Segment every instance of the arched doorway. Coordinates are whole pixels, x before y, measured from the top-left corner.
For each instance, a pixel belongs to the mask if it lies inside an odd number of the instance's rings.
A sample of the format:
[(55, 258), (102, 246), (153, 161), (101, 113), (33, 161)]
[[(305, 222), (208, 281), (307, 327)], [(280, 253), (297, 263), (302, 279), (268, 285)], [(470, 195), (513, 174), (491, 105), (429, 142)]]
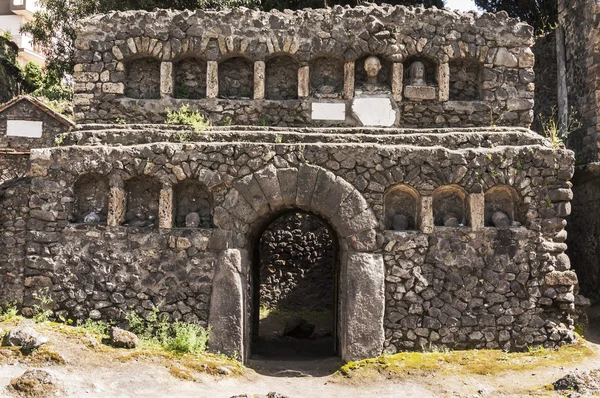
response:
[(256, 358), (312, 358), (334, 356), (338, 354), (337, 333), (337, 292), (339, 269), (338, 237), (327, 221), (312, 213), (295, 209), (284, 211), (270, 217), (256, 236), (253, 251), (252, 284), (253, 299), (251, 355)]

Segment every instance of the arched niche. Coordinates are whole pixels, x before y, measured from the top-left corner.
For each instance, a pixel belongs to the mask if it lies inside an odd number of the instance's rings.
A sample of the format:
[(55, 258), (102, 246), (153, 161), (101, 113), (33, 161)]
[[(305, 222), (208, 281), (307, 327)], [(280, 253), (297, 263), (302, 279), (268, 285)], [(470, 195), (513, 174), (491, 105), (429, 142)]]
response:
[(501, 228), (511, 227), (516, 218), (516, 212), (518, 201), (518, 196), (516, 192), (512, 187), (502, 185), (490, 188), (485, 194), (485, 203), (484, 218), (485, 226)]
[(385, 193), (384, 200), (384, 206), (385, 228), (388, 230), (415, 230), (418, 226), (420, 203), (420, 195), (415, 189), (406, 185), (398, 185), (391, 188)]
[(254, 65), (248, 58), (237, 56), (221, 61), (218, 67), (219, 89), (219, 97), (223, 98), (238, 99), (249, 99), (253, 98), (254, 77)]
[(322, 56), (312, 60), (309, 65), (310, 75), (310, 92), (312, 96), (319, 98), (336, 98), (340, 96), (343, 91), (344, 85), (344, 64), (343, 60), (334, 57)]
[(137, 99), (156, 99), (160, 98), (160, 85), (161, 81), (160, 70), (160, 61), (152, 57), (141, 57), (132, 59), (126, 63), (126, 81), (125, 96)]
[(188, 99), (200, 99), (206, 97), (206, 87), (207, 65), (206, 61), (204, 59), (197, 57), (188, 57), (175, 62), (175, 86), (174, 88), (175, 98)]
[(96, 173), (89, 173), (80, 176), (74, 184), (74, 199), (75, 199), (72, 217), (72, 221), (77, 223), (98, 224), (104, 224), (107, 222), (108, 208), (109, 182), (107, 177)]
[(411, 69), (415, 63), (420, 62), (424, 67), (423, 80), (427, 86), (438, 86), (438, 82), (437, 75), (438, 64), (433, 60), (427, 57), (421, 56), (409, 56), (403, 63), (403, 68), (404, 72), (403, 83), (405, 87), (411, 84)]
[(147, 176), (139, 176), (125, 181), (125, 188), (126, 208), (124, 224), (129, 226), (138, 227), (158, 227), (159, 201), (161, 186), (160, 182), (154, 178)]
[(455, 185), (441, 186), (433, 192), (433, 206), (434, 226), (444, 226), (455, 227), (468, 225), (467, 208), (467, 195), (464, 189)]
[(174, 187), (173, 205), (174, 215), (173, 219), (176, 227), (199, 228), (213, 228), (212, 217), (212, 211), (210, 195), (204, 186), (199, 181), (193, 180), (185, 180)]
[(449, 89), (449, 99), (451, 100), (472, 101), (481, 99), (481, 81), (482, 65), (478, 61), (470, 59), (456, 59), (449, 62), (449, 80), (450, 84)]
[(298, 71), (299, 65), (297, 61), (290, 56), (284, 55), (280, 55), (268, 59), (265, 64), (265, 98), (272, 100), (289, 100), (298, 98)]

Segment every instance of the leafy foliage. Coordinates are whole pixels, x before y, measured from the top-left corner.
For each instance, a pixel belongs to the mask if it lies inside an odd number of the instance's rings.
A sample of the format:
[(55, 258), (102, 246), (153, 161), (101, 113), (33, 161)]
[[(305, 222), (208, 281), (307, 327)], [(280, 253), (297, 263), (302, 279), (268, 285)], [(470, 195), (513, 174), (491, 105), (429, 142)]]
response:
[(126, 314), (126, 318), (129, 323), (130, 330), (137, 334), (142, 341), (148, 344), (156, 344), (168, 351), (184, 354), (189, 353), (199, 354), (205, 351), (207, 346), (209, 330), (197, 324), (177, 321), (170, 323), (167, 317), (159, 317), (158, 309), (155, 308), (145, 319), (133, 311)]
[(196, 111), (191, 110), (188, 105), (184, 105), (177, 111), (169, 111), (167, 115), (167, 124), (175, 124), (191, 126), (195, 132), (199, 133), (204, 131), (211, 125), (204, 116)]
[(549, 30), (556, 26), (558, 15), (558, 9), (557, 0), (475, 0), (476, 5), (486, 11), (491, 12), (506, 11), (510, 16), (519, 18), (533, 26), (536, 33), (540, 34)]

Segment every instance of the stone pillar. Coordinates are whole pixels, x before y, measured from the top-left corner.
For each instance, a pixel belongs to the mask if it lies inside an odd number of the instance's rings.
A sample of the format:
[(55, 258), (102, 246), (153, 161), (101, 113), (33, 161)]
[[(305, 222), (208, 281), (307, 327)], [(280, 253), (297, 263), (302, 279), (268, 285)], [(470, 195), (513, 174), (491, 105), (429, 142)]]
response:
[(385, 298), (385, 268), (382, 254), (378, 254), (350, 252), (343, 254), (340, 275), (340, 290), (341, 300), (339, 333), (340, 337), (341, 356), (343, 361), (352, 361), (375, 357), (382, 354), (385, 337), (384, 326)]
[(343, 99), (349, 100), (354, 97), (355, 75), (355, 65), (354, 61), (344, 63), (344, 86)]
[(403, 81), (403, 77), (404, 71), (403, 64), (399, 62), (393, 63), (392, 72), (392, 96), (396, 102), (402, 102)]
[(123, 188), (119, 187), (111, 187), (110, 190), (108, 204), (108, 210), (107, 225), (110, 227), (119, 226), (124, 222), (125, 216), (126, 201), (125, 200), (125, 192)]
[(449, 63), (443, 63), (439, 65), (437, 73), (439, 87), (438, 96), (438, 100), (441, 102), (445, 102), (449, 100), (449, 84), (450, 86), (449, 78), (450, 80)]
[(263, 99), (265, 91), (265, 61), (254, 61), (254, 99)]
[(206, 94), (207, 98), (216, 98), (219, 92), (218, 71), (218, 63), (215, 61), (207, 61), (207, 78), (206, 83), (207, 85), (206, 90)]
[(433, 196), (422, 196), (420, 203), (421, 206), (420, 211), (420, 220), (419, 224), (420, 230), (424, 233), (432, 233), (434, 230), (433, 200)]
[(209, 319), (210, 332), (209, 341), (209, 350), (214, 353), (222, 353), (228, 355), (238, 354), (241, 360), (246, 359), (244, 340), (245, 325), (244, 318), (245, 308), (244, 303), (245, 291), (244, 287), (246, 279), (245, 274), (248, 252), (235, 249), (229, 249), (219, 253), (217, 257), (215, 273), (212, 284)]
[(309, 75), (309, 66), (301, 66), (298, 70), (298, 98), (300, 99), (309, 97), (309, 84), (310, 80)]
[(161, 98), (168, 98), (174, 96), (174, 70), (172, 62), (162, 62), (160, 70), (160, 80), (161, 78), (160, 90)]
[(473, 231), (476, 231), (484, 229), (485, 196), (484, 193), (477, 193), (468, 195), (469, 217), (470, 224)]
[(161, 189), (159, 199), (159, 211), (158, 215), (159, 219), (159, 228), (170, 229), (172, 228), (173, 208), (173, 188), (170, 186), (166, 186)]

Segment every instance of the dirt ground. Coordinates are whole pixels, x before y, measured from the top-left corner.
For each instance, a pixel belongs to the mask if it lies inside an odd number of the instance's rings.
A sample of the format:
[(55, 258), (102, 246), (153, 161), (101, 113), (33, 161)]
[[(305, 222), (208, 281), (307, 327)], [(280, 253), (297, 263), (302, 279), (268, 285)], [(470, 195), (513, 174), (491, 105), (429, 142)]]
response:
[(549, 384), (575, 369), (588, 370), (600, 368), (600, 318), (596, 318), (588, 327), (586, 337), (594, 355), (573, 366), (553, 368), (539, 368), (533, 371), (513, 371), (493, 376), (469, 375), (455, 375), (420, 372), (392, 379), (374, 376), (358, 378), (345, 378), (335, 372), (341, 364), (338, 359), (324, 359), (316, 361), (251, 361), (242, 376), (213, 376), (198, 373), (194, 375), (195, 381), (187, 381), (173, 376), (168, 360), (144, 357), (126, 357), (127, 350), (109, 351), (93, 345), (88, 337), (68, 335), (42, 328), (42, 333), (51, 339), (47, 349), (57, 351), (64, 359), (66, 364), (26, 363), (20, 360), (6, 361), (0, 355), (0, 397), (11, 397), (6, 387), (12, 378), (19, 376), (29, 369), (45, 369), (60, 381), (61, 392), (57, 396), (72, 397), (192, 397), (228, 398), (242, 394), (266, 394), (272, 390), (292, 398), (300, 398), (409, 397), (560, 397), (565, 395), (546, 389)]

